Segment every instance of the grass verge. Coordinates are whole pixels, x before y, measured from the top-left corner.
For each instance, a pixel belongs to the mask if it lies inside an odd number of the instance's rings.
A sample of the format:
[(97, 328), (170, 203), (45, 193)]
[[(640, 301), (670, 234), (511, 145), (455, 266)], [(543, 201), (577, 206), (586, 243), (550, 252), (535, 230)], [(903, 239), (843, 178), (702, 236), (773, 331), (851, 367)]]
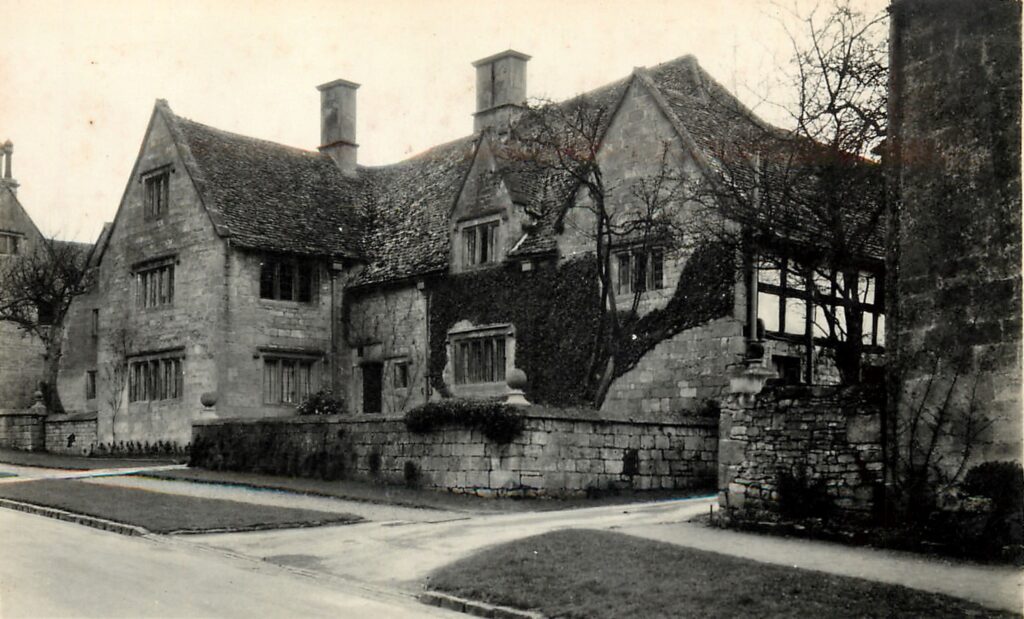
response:
[(32, 452), (4, 449), (0, 449), (0, 463), (28, 466), (72, 470), (89, 470), (111, 468), (120, 468), (172, 464), (185, 462), (187, 457), (176, 458), (169, 456), (140, 457), (136, 458), (112, 457), (108, 458), (76, 456), (41, 452)]
[(374, 503), (477, 513), (534, 512), (654, 501), (707, 495), (710, 491), (647, 491), (639, 492), (625, 491), (596, 498), (489, 498), (356, 480), (339, 480), (331, 481), (305, 478), (277, 476), (246, 472), (216, 471), (197, 468), (155, 471), (140, 474), (145, 477), (206, 483), (240, 485)]
[(490, 548), (436, 571), (428, 580), (428, 588), (468, 599), (537, 611), (547, 616), (571, 618), (670, 617), (1019, 617), (955, 598), (882, 583), (769, 564), (637, 538), (612, 532), (587, 530), (558, 531)]
[(193, 497), (69, 480), (41, 480), (0, 485), (0, 497), (142, 527), (154, 533), (196, 533), (223, 530), (248, 530), (352, 523), (362, 520), (358, 516), (301, 509), (268, 506), (224, 500)]

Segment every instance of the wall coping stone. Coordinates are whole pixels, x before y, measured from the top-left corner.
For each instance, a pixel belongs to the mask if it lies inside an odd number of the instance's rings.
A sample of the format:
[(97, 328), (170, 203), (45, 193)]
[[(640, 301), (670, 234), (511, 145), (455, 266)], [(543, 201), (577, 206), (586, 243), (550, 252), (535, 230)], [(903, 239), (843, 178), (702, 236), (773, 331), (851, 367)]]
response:
[(19, 416), (32, 417), (36, 417), (43, 418), (47, 415), (38, 413), (30, 409), (0, 409), (0, 416), (4, 416), (15, 417)]
[[(518, 409), (526, 419), (614, 424), (652, 425), (698, 427), (718, 427), (719, 417), (696, 416), (675, 416), (675, 418), (663, 418), (639, 416), (633, 417), (610, 417), (595, 409), (557, 409), (534, 405)], [(211, 419), (197, 419), (192, 422), (192, 426), (216, 426), (234, 424), (254, 425), (261, 424), (284, 424), (291, 425), (314, 424), (338, 424), (396, 422), (404, 422), (404, 414), (364, 414), (356, 415), (342, 414), (340, 415), (314, 415), (279, 417), (238, 417)]]
[(79, 412), (50, 415), (46, 417), (45, 422), (46, 424), (91, 421), (96, 421), (98, 418), (98, 412), (94, 411), (87, 411), (85, 412)]

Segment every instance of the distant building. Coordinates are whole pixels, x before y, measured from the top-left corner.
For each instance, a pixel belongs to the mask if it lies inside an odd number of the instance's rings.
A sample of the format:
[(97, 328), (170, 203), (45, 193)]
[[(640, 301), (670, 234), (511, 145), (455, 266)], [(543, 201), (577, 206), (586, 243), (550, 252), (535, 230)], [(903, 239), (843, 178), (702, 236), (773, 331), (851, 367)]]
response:
[[(0, 411), (14, 411), (28, 408), (33, 402), (33, 395), (44, 375), (44, 346), (36, 336), (28, 334), (12, 322), (0, 321)], [(18, 182), (12, 177), (13, 145), (7, 140), (0, 148), (0, 236), (0, 270), (23, 256), (31, 254), (44, 238), (17, 198)]]

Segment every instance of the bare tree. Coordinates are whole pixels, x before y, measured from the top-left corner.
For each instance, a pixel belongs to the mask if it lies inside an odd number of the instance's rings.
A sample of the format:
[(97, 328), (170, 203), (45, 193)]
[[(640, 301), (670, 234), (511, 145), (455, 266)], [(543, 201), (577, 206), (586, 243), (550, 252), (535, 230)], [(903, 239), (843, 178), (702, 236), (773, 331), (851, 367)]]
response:
[(863, 272), (877, 269), (883, 252), (881, 232), (885, 206), (882, 170), (874, 159), (885, 137), (887, 88), (886, 13), (870, 18), (853, 9), (847, 0), (838, 0), (825, 11), (820, 6), (804, 17), (793, 14), (801, 24), (798, 30), (787, 29), (794, 49), (786, 84), (792, 100), (779, 104), (791, 120), (791, 129), (783, 130), (767, 125), (717, 84), (711, 83), (702, 94), (710, 111), (720, 122), (712, 165), (717, 171), (690, 186), (690, 198), (702, 206), (701, 216), (694, 218), (697, 234), (716, 236), (749, 261), (746, 268), (784, 269), (806, 289), (817, 313), (816, 330), (808, 330), (804, 341), (809, 353), (816, 340), (834, 349), (836, 362), (844, 383), (859, 382), (863, 351), (861, 327), (868, 288)]
[[(609, 178), (602, 167), (599, 155), (612, 110), (583, 95), (565, 102), (540, 101), (533, 104), (516, 123), (512, 136), (518, 165), (529, 175), (544, 179), (547, 190), (557, 199), (545, 201), (545, 206), (564, 214), (566, 195), (570, 207), (584, 211), (589, 216), (578, 219), (577, 232), (594, 244), (602, 312), (595, 337), (589, 375), (593, 381), (593, 403), (600, 407), (616, 374), (616, 353), (631, 321), (636, 320), (643, 286), (632, 286), (632, 296), (629, 308), (618, 307), (613, 267), (613, 251), (617, 246), (630, 245), (642, 258), (630, 267), (635, 271), (630, 275), (636, 283), (643, 281), (647, 251), (654, 247), (668, 251), (678, 246), (681, 228), (678, 223), (683, 185), (679, 171), (673, 164), (669, 144), (662, 144), (660, 164), (651, 174), (627, 181)], [(535, 218), (545, 217), (547, 213), (530, 211)], [(559, 222), (565, 222), (564, 215), (559, 214)]]
[(0, 320), (10, 321), (26, 332), (39, 338), (45, 346), (44, 398), (50, 412), (63, 412), (62, 406), (56, 386), (62, 350), (63, 331), (68, 310), (74, 297), (87, 291), (90, 286), (86, 262), (88, 253), (81, 245), (52, 239), (44, 239), (27, 254), (10, 258), (0, 268)]
[(111, 413), (112, 443), (116, 442), (116, 428), (117, 418), (127, 397), (126, 390), (129, 379), (129, 365), (128, 358), (134, 344), (134, 331), (130, 326), (126, 316), (112, 328), (107, 340), (108, 346), (106, 357), (101, 367), (104, 390), (104, 397)]

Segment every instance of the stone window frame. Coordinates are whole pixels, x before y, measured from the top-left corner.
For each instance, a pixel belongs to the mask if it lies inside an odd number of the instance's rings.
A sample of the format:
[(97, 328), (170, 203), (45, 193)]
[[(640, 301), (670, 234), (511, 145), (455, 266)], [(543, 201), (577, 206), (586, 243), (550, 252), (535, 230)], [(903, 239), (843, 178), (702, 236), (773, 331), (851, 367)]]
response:
[[(815, 345), (829, 345), (823, 325), (824, 319), (818, 319), (820, 303), (816, 303), (814, 293), (810, 292), (810, 286), (816, 286), (828, 305), (834, 307), (841, 307), (846, 301), (836, 292), (833, 280), (814, 273), (810, 275), (791, 268), (787, 257), (779, 261), (770, 263), (762, 261), (758, 265), (757, 307), (759, 320), (764, 321), (766, 334), (771, 338), (804, 342), (810, 329)], [(862, 339), (864, 348), (880, 350), (884, 348), (885, 328), (884, 299), (884, 275), (867, 267), (858, 270), (858, 279), (870, 282), (861, 288), (863, 297), (857, 304), (862, 313)], [(765, 307), (774, 307), (776, 313), (773, 318), (765, 312)], [(770, 304), (763, 303), (771, 296), (778, 300)], [(790, 321), (798, 323), (799, 327), (790, 325)], [(811, 320), (807, 320), (812, 309)]]
[(87, 370), (85, 373), (85, 399), (88, 401), (97, 399), (97, 370)]
[(185, 353), (183, 347), (164, 351), (133, 354), (127, 359), (128, 375), (127, 385), (128, 391), (128, 403), (135, 404), (182, 400), (184, 388)]
[[(473, 397), (490, 397), (504, 394), (507, 388), (506, 381), (509, 372), (515, 368), (516, 348), (516, 331), (514, 325), (509, 323), (478, 325), (471, 325), (467, 323), (461, 323), (449, 330), (447, 336), (447, 360), (445, 378), (453, 393), (458, 396)], [(461, 344), (474, 340), (496, 340), (500, 338), (504, 345), (504, 363), (500, 374), (494, 374), (499, 378), (490, 381), (460, 382), (460, 379), (466, 379), (465, 374), (457, 366), (460, 360), (467, 359), (458, 351)]]
[(388, 360), (390, 367), (390, 376), (392, 389), (396, 391), (405, 391), (412, 387), (411, 359), (406, 356), (401, 357)]
[[(491, 268), (504, 262), (506, 255), (504, 244), (504, 232), (503, 217), (501, 211), (484, 216), (478, 216), (458, 222), (455, 227), (454, 236), (454, 245), (458, 248), (455, 263), (458, 271), (467, 271)], [(482, 253), (485, 244), (481, 242), (482, 237), (488, 239), (486, 245), (491, 249), (485, 262)], [(492, 230), (494, 234), (481, 235), (484, 229)], [(474, 239), (472, 244), (468, 243), (470, 238)], [(474, 256), (468, 257), (471, 251)], [(472, 232), (472, 238), (468, 233)]]
[(135, 289), (135, 307), (144, 310), (164, 308), (173, 306), (173, 302), (175, 290), (175, 266), (180, 263), (176, 254), (147, 260), (133, 265), (132, 272)]
[[(296, 406), (320, 389), (322, 384), (322, 366), (323, 354), (316, 352), (294, 351), (283, 351), (274, 349), (260, 353), (261, 360), (260, 369), (261, 403), (270, 406)], [(291, 366), (294, 372), (289, 381), (293, 388), (286, 392), (287, 366)], [(304, 367), (306, 373), (304, 381), (302, 375)]]
[[(665, 278), (666, 249), (660, 245), (650, 245), (646, 247), (635, 245), (613, 249), (612, 254), (613, 283), (616, 296), (630, 296), (636, 293), (636, 281), (642, 281), (643, 286), (639, 293), (643, 295), (652, 292), (664, 290), (667, 286)], [(623, 277), (623, 266), (624, 262), (627, 266), (628, 277)], [(656, 268), (647, 268), (651, 263), (656, 264)], [(643, 278), (638, 277), (642, 273)]]
[(154, 221), (162, 219), (167, 213), (169, 209), (169, 193), (170, 177), (174, 169), (173, 164), (167, 164), (148, 170), (140, 174), (140, 182), (143, 186), (143, 212), (145, 221)]
[[(307, 258), (267, 253), (260, 256), (258, 288), (258, 294), (261, 301), (266, 301), (303, 304), (314, 304), (318, 298), (319, 270), (317, 261)], [(291, 271), (290, 284), (286, 295), (282, 286), (285, 273)]]
[(19, 255), (22, 251), (25, 239), (25, 235), (19, 232), (8, 230), (0, 230), (0, 256), (8, 256)]
[(90, 312), (90, 323), (89, 327), (90, 331), (90, 337), (93, 339), (98, 339), (99, 333), (99, 318), (100, 308), (92, 308)]

